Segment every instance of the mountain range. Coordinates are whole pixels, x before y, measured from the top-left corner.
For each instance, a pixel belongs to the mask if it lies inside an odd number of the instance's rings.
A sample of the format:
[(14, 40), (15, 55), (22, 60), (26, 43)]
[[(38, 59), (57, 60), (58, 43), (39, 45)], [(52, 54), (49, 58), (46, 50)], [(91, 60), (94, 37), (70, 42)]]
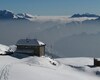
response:
[[(4, 20), (10, 19), (19, 20), (17, 19), (22, 19), (27, 20), (35, 18), (34, 17), (34, 16), (30, 14), (24, 13), (20, 13), (16, 14), (13, 12), (9, 10), (0, 10), (0, 19), (6, 19)], [(98, 21), (100, 18), (100, 16), (95, 14), (92, 14), (86, 13), (84, 14), (75, 14), (70, 17), (71, 18), (82, 18), (86, 17), (91, 18), (97, 18)], [(51, 20), (52, 17), (48, 16), (50, 17), (46, 17), (47, 19), (50, 18)], [(43, 20), (45, 18), (43, 15)], [(53, 19), (55, 19), (55, 17), (53, 17)], [(35, 17), (36, 18), (36, 15)]]
[(14, 44), (16, 44), (17, 40), (28, 37), (29, 38), (36, 38), (42, 41), (47, 44), (47, 49), (50, 53), (54, 53), (54, 55), (56, 55), (60, 57), (71, 57), (85, 56), (92, 57), (90, 56), (96, 57), (100, 56), (99, 54), (100, 52), (100, 17), (75, 17), (77, 18), (66, 16), (33, 16), (29, 14), (25, 13), (16, 14), (11, 11), (7, 10), (0, 10), (0, 43), (3, 44), (9, 45)]
[(75, 14), (71, 16), (72, 18), (83, 17), (100, 17), (100, 16), (95, 14), (86, 13), (84, 14)]
[(23, 19), (32, 18), (32, 15), (24, 13), (20, 13), (16, 14), (11, 11), (7, 10), (0, 10), (0, 19)]

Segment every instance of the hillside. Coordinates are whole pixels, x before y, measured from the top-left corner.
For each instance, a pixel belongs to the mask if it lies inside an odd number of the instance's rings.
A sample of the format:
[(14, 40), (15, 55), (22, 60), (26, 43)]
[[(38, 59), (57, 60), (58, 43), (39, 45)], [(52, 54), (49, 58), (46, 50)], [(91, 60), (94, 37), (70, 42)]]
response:
[[(59, 80), (64, 80), (68, 79), (69, 80), (90, 80), (88, 79), (95, 80), (99, 80), (100, 78), (100, 77), (97, 76), (100, 76), (100, 75), (97, 75), (96, 72), (99, 72), (100, 68), (90, 68), (87, 66), (85, 66), (86, 62), (85, 64), (81, 62), (87, 61), (87, 64), (92, 64), (91, 61), (93, 59), (85, 58), (75, 58), (77, 59), (71, 58), (67, 59), (66, 57), (66, 59), (62, 59), (60, 58), (56, 60), (53, 60), (47, 57), (28, 57), (23, 59), (19, 59), (9, 56), (0, 56), (0, 80), (56, 80), (54, 79)], [(57, 65), (53, 65), (52, 62), (55, 62), (56, 64)], [(70, 66), (68, 65), (72, 65), (75, 66), (76, 68)], [(77, 60), (80, 60), (80, 63), (79, 61), (77, 65)], [(79, 70), (78, 68), (79, 66)], [(76, 66), (75, 65), (76, 63)], [(81, 65), (82, 64), (84, 65)]]
[[(21, 59), (16, 56), (4, 55), (0, 55), (0, 80), (56, 80), (54, 79), (61, 80), (67, 80), (65, 79), (72, 80), (89, 80), (87, 79), (95, 80), (99, 80), (100, 72), (100, 68), (98, 67), (96, 67), (92, 68), (87, 65), (93, 65), (93, 58), (78, 57), (76, 58), (60, 58), (52, 59), (48, 57), (42, 56), (43, 57), (29, 56), (22, 58)], [(2, 49), (2, 53), (3, 53), (10, 47), (3, 45), (2, 46), (1, 44), (0, 49)], [(20, 56), (26, 56), (23, 54), (16, 54)], [(10, 46), (11, 49), (14, 49), (15, 46)]]

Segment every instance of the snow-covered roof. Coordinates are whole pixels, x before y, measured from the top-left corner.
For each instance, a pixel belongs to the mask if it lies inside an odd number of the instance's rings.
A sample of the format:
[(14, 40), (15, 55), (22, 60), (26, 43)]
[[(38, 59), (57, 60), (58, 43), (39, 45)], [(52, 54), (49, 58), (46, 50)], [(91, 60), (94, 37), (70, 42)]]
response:
[(21, 39), (17, 41), (16, 45), (28, 45), (37, 46), (46, 45), (44, 43), (36, 39)]

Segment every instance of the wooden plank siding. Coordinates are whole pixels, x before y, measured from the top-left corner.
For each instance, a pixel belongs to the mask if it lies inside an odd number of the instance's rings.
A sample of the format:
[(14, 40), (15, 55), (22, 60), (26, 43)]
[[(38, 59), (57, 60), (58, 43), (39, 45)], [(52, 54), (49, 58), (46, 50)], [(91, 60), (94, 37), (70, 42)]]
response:
[(27, 55), (38, 56), (44, 56), (45, 54), (45, 45), (47, 45), (42, 42), (36, 39), (21, 39), (19, 40), (18, 40), (16, 44), (17, 48), (16, 52), (18, 53), (29, 54)]
[(40, 49), (40, 56), (46, 55), (45, 54), (45, 46), (41, 46)]
[(31, 46), (21, 45), (17, 45), (17, 49), (16, 52), (19, 53), (27, 54), (33, 56), (44, 56), (45, 54), (45, 46)]

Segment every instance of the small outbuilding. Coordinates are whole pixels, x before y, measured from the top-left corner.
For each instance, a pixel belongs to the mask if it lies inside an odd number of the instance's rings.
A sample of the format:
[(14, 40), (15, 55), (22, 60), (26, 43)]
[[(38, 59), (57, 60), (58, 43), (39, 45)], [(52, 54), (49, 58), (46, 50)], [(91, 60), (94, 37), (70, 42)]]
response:
[(100, 67), (100, 60), (95, 58), (94, 59), (94, 67)]
[(28, 54), (26, 55), (36, 56), (40, 56), (38, 57), (43, 56), (45, 55), (45, 45), (47, 45), (42, 42), (36, 39), (21, 39), (19, 40), (18, 40), (16, 44), (17, 48), (15, 52), (17, 53)]

